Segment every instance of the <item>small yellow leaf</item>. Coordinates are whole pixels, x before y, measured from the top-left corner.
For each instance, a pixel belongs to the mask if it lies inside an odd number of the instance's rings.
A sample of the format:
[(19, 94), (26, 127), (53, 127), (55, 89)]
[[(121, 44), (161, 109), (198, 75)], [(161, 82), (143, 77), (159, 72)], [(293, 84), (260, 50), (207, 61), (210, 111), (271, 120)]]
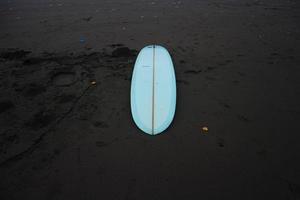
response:
[(208, 127), (204, 126), (203, 128), (202, 126), (202, 130), (205, 132), (208, 132)]

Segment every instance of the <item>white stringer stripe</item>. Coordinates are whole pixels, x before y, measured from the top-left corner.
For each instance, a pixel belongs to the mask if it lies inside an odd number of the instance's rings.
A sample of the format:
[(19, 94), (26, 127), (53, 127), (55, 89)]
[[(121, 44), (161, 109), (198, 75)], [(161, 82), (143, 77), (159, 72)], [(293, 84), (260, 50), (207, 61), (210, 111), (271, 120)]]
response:
[(152, 73), (153, 71), (152, 78), (152, 135), (154, 135), (154, 113), (155, 101), (154, 103), (155, 97), (155, 45), (153, 45), (153, 69)]

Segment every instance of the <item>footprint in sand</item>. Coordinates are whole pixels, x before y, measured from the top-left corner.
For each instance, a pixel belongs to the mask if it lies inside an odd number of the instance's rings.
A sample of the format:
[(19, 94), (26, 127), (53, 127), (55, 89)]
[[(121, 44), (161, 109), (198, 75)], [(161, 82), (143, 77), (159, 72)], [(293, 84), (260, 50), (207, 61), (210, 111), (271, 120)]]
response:
[(52, 77), (52, 81), (55, 86), (69, 86), (75, 83), (76, 81), (76, 74), (72, 72), (61, 72), (56, 74)]

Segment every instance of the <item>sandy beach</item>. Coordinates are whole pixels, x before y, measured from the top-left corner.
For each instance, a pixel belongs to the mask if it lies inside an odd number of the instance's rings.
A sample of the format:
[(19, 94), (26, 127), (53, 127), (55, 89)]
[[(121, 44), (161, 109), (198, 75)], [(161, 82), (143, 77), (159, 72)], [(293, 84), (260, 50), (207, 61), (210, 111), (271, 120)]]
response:
[[(124, 1), (118, 0), (27, 0), (0, 0), (0, 200), (29, 199), (60, 199), (150, 200), (173, 199), (244, 199), (267, 200), (300, 199), (300, 59), (300, 2), (295, 0), (163, 0), (159, 1), (133, 0)], [(156, 136), (148, 136), (138, 129), (132, 120), (130, 108), (130, 86), (133, 67), (138, 52), (148, 44), (158, 44), (167, 48), (173, 59), (177, 82), (177, 105), (174, 121), (164, 133)], [(203, 131), (203, 127), (208, 127), (208, 131)]]

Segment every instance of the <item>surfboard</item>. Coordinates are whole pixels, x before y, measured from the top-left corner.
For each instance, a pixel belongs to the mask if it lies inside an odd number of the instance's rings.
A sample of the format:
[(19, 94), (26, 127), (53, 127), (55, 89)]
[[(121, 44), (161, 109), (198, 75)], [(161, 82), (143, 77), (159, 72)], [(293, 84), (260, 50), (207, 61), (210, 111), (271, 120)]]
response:
[(157, 45), (150, 45), (143, 48), (139, 53), (134, 66), (131, 83), (131, 93), (130, 97), (131, 107), (131, 111), (133, 119), (138, 128), (150, 135), (156, 135), (162, 132), (168, 128), (174, 118), (176, 106), (176, 81), (173, 63), (170, 54), (164, 47)]

